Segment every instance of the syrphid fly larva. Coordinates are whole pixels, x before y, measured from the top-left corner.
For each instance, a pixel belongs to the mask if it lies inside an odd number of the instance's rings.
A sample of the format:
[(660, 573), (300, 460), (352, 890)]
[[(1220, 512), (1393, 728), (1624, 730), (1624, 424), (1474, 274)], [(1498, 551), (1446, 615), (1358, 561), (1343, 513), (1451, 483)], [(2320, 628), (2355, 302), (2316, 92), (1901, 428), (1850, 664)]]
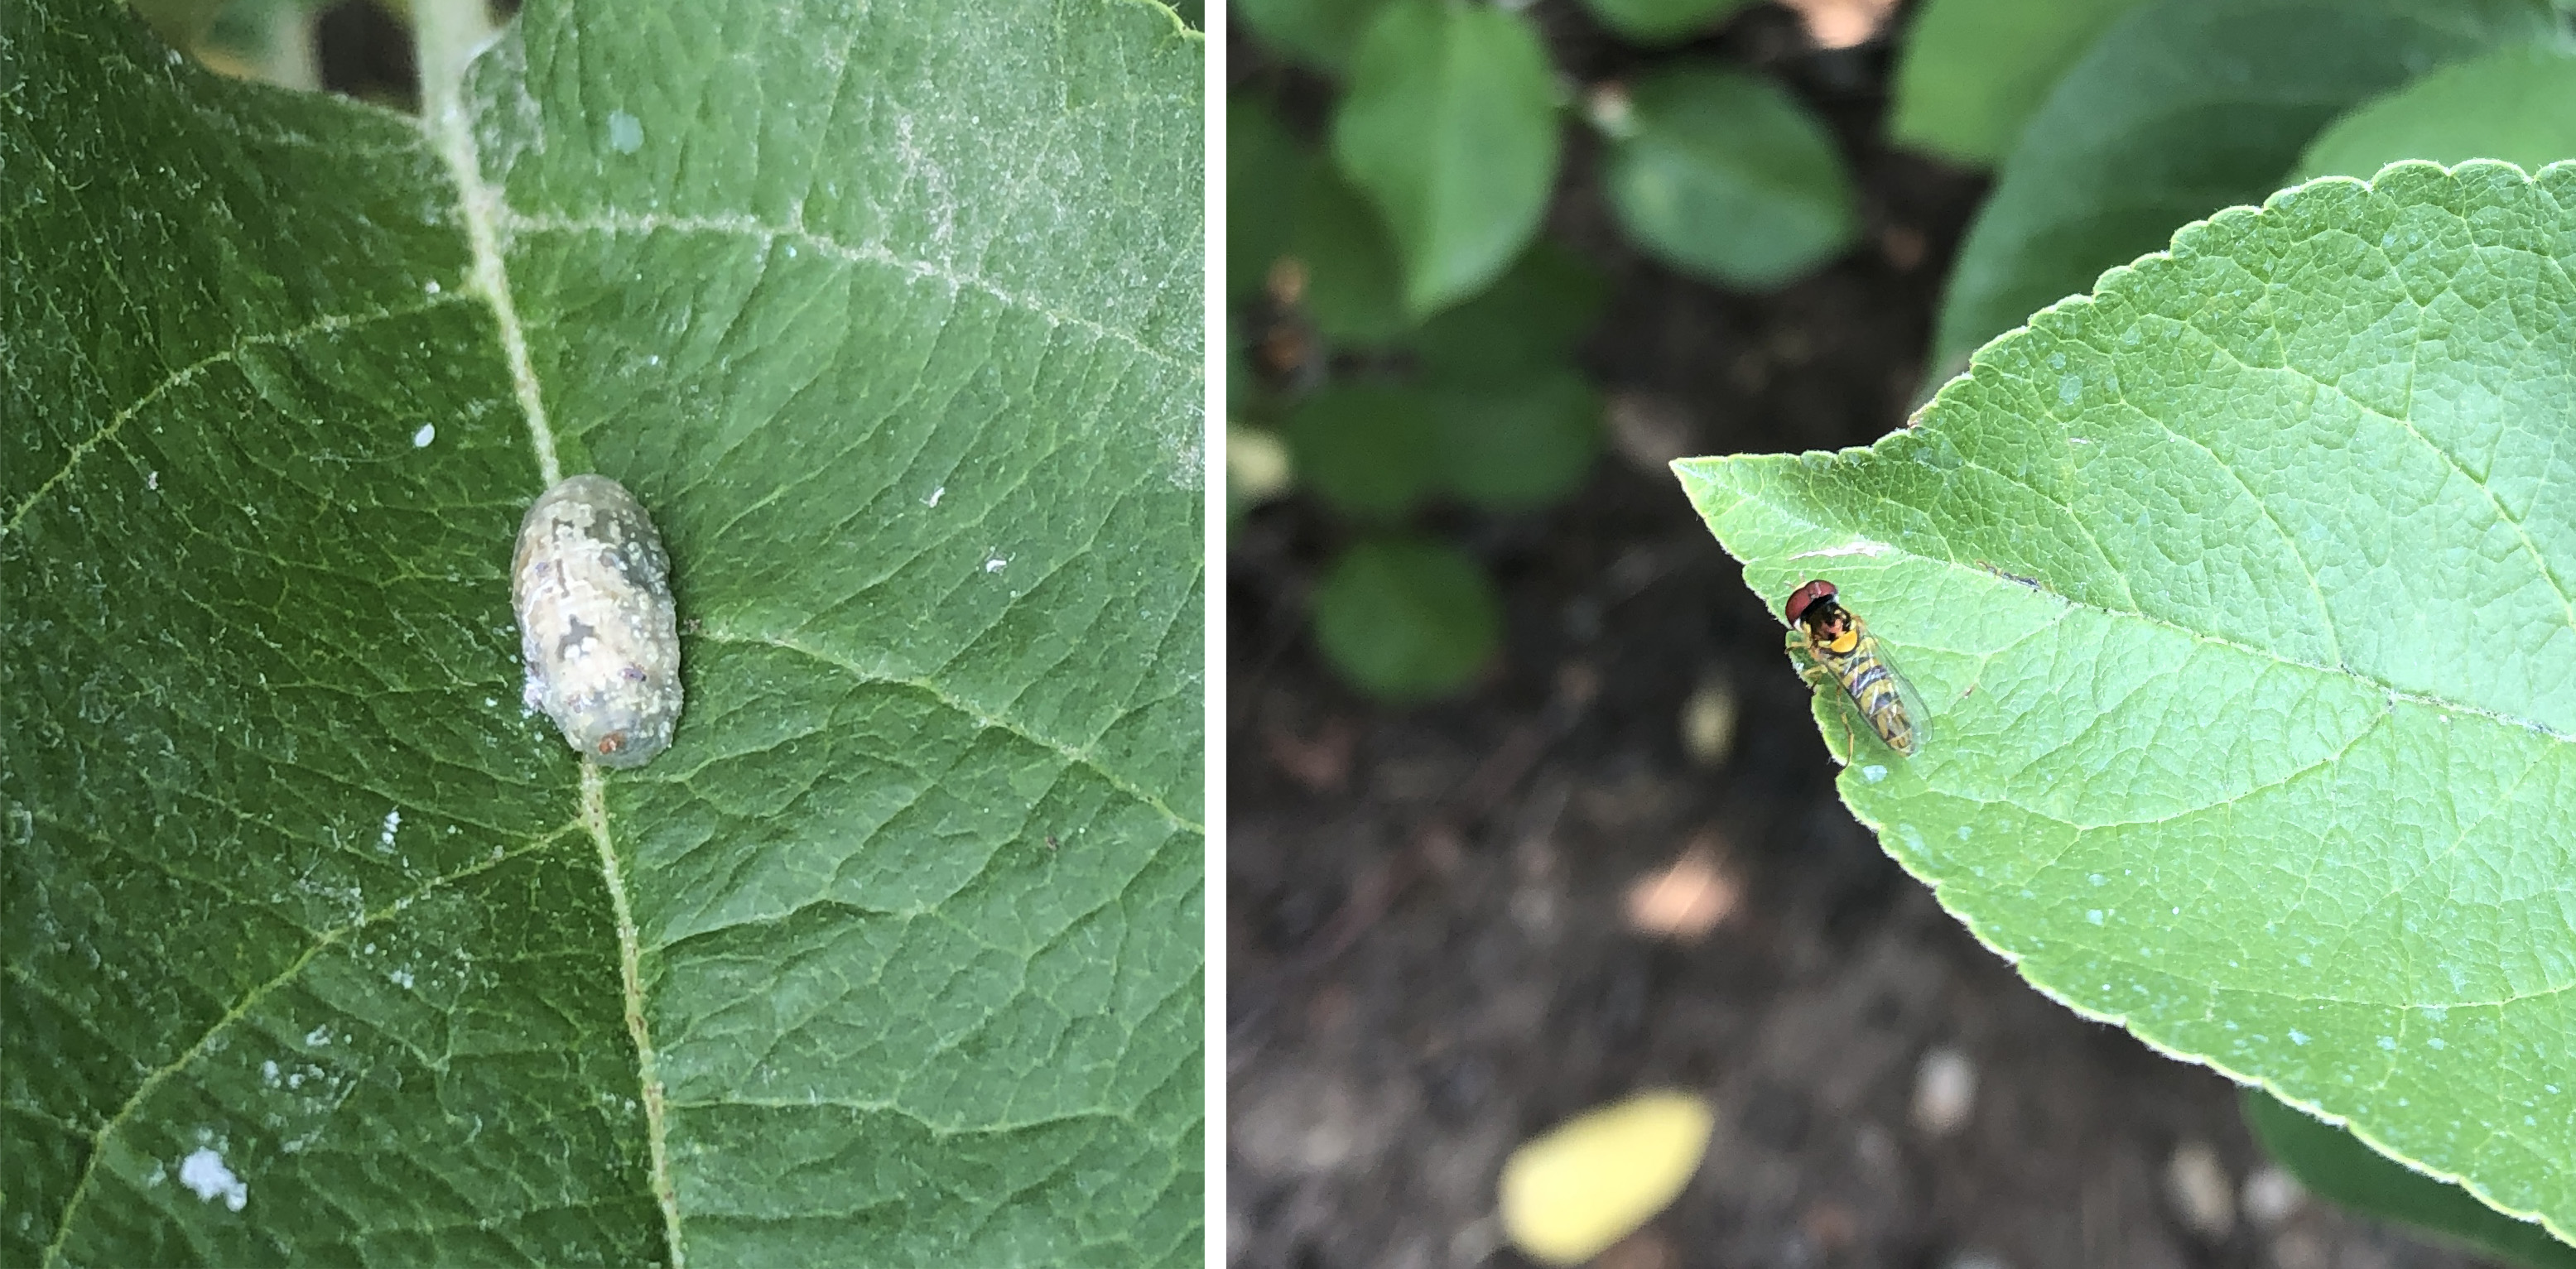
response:
[(638, 767), (668, 747), (682, 704), (675, 604), (669, 581), (669, 562), (656, 530), (636, 499), (616, 481), (601, 475), (576, 475), (554, 485), (536, 500), (523, 519), (512, 567), (513, 600), (522, 635), (526, 704), (549, 715), (572, 748), (606, 767)]
[(1925, 741), (1927, 719), (1918, 697), (1892, 664), (1864, 624), (1837, 601), (1837, 587), (1819, 578), (1799, 587), (1784, 604), (1784, 613), (1793, 628), (1790, 640), (1791, 651), (1804, 654), (1813, 670), (1821, 670), (1843, 690), (1882, 741), (1900, 755), (1913, 756)]

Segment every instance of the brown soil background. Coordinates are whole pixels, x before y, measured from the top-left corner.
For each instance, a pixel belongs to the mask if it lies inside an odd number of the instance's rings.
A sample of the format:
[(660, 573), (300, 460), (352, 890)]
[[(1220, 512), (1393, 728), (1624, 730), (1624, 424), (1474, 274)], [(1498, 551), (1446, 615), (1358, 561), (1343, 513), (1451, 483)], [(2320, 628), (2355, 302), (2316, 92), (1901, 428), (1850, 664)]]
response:
[[(1699, 523), (1651, 452), (1776, 452), (1865, 444), (1900, 424), (1911, 404), (1943, 275), (1986, 182), (1887, 146), (1880, 127), (1902, 12), (1886, 39), (1854, 51), (1814, 52), (1786, 11), (1757, 7), (1690, 50), (1777, 76), (1834, 123), (1860, 187), (1866, 238), (1839, 263), (1775, 295), (1737, 295), (1679, 278), (1626, 248), (1593, 191), (1598, 151), (1575, 126), (1550, 228), (1613, 279), (1615, 299), (1582, 358), (1604, 388), (1646, 405), (1570, 503), (1522, 517), (1436, 510), (1429, 523), (1469, 545), (1501, 582), (1508, 616), (1503, 660), (1463, 699), (1402, 712), (1376, 707), (1334, 681), (1302, 633), (1308, 592), (1347, 529), (1301, 497), (1255, 510), (1235, 532), (1227, 565), (1230, 651), (1227, 1053), (1229, 1258), (1247, 1269), (1520, 1265), (1491, 1216), (1496, 1175), (1514, 1144), (1580, 1110), (1645, 1087), (1687, 1087), (1713, 1099), (1719, 1120), (1709, 1157), (1679, 1202), (1600, 1262), (1620, 1268), (1753, 1267), (2430, 1269), (2479, 1263), (2310, 1200), (2278, 1220), (2239, 1215), (2223, 1236), (2193, 1231), (2166, 1192), (2167, 1161), (2187, 1142), (2212, 1147), (2239, 1188), (2264, 1162), (2240, 1122), (2232, 1084), (2046, 1001), (1939, 909), (1845, 812), (1775, 619)], [(1628, 926), (1626, 892), (1696, 841), (1713, 848), (1742, 896), (1731, 917), (1696, 943), (1648, 938)], [(1558, 66), (1586, 85), (1630, 71), (1638, 54), (1607, 39), (1567, 0), (1535, 6)], [(1943, 1045), (1974, 1062), (1979, 1092), (1963, 1127), (1935, 1136), (1909, 1121), (1919, 1063)], [(1680, 702), (1705, 681), (1727, 683), (1740, 708), (1732, 754), (1714, 766), (1693, 762), (1679, 736)], [(1322, 87), (1268, 63), (1238, 35), (1234, 78), (1277, 91), (1310, 121), (1321, 116)]]

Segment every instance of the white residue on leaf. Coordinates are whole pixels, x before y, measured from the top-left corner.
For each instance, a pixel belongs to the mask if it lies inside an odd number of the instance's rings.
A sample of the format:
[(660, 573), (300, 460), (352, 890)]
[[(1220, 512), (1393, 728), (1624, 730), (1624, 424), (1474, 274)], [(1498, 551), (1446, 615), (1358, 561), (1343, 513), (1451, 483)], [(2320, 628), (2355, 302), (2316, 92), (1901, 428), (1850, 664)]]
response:
[(1872, 764), (1861, 767), (1861, 773), (1866, 782), (1876, 783), (1885, 779), (1888, 773), (1888, 769), (1881, 765)]
[(262, 1062), (262, 1072), (263, 1082), (269, 1086), (274, 1087), (280, 1083), (280, 1068), (275, 1060), (271, 1059)]
[(944, 496), (945, 492), (945, 485), (939, 485), (924, 500), (923, 506), (935, 508)]
[(378, 846), (379, 853), (393, 853), (396, 834), (401, 822), (401, 816), (399, 808), (389, 810), (383, 821)]
[(436, 434), (434, 424), (424, 423), (413, 433), (412, 442), (415, 448), (427, 448), (434, 440)]
[(389, 973), (389, 979), (398, 986), (406, 990), (412, 989), (414, 982), (414, 976), (408, 969), (395, 969)]
[(247, 1186), (226, 1167), (220, 1154), (211, 1148), (201, 1148), (184, 1157), (179, 1166), (179, 1180), (202, 1200), (211, 1202), (220, 1197), (230, 1211), (239, 1212), (246, 1206)]
[(1167, 441), (1166, 448), (1170, 461), (1166, 469), (1167, 480), (1176, 487), (1194, 491), (1204, 487), (1207, 463), (1204, 437), (1198, 429), (1192, 428)]
[(623, 110), (613, 110), (608, 117), (608, 142), (612, 149), (621, 154), (633, 154), (641, 148), (644, 138), (643, 128), (637, 117)]
[(433, 279), (425, 282), (424, 289), (425, 293), (432, 296), (440, 295), (443, 289), (441, 283)]
[(1828, 558), (1852, 556), (1875, 557), (1895, 549), (1887, 544), (1865, 540), (1856, 540), (1844, 545), (1793, 554), (1788, 559)]
[(146, 478), (147, 489), (157, 491), (158, 487), (158, 475), (157, 470), (147, 471)]
[(306, 1045), (313, 1047), (327, 1047), (331, 1040), (331, 1036), (326, 1026), (317, 1026), (306, 1034), (304, 1038)]
[(1004, 569), (1009, 561), (1006, 557), (996, 555), (984, 561), (983, 570), (989, 574), (998, 573)]

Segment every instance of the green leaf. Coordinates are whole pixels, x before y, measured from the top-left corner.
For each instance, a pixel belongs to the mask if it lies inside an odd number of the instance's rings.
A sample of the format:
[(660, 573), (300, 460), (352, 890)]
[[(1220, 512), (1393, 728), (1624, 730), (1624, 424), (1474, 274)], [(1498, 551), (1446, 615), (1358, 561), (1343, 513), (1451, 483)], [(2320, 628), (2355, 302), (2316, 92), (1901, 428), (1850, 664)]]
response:
[(1585, 0), (1586, 7), (1607, 27), (1631, 42), (1652, 45), (1681, 41), (1706, 30), (1748, 4), (1751, 0)]
[(1501, 607), (1480, 565), (1450, 545), (1427, 539), (1406, 537), (1366, 541), (1350, 549), (1329, 571), (1316, 592), (1313, 625), (1318, 645), (1334, 668), (1361, 689), (1391, 702), (1408, 703), (1439, 697), (1465, 686), (1493, 657), (1500, 641)]
[(1370, 20), (1385, 7), (1389, 0), (1234, 0), (1227, 8), (1252, 34), (1289, 59), (1318, 70), (1337, 73), (1344, 69)]
[(230, 73), (284, 87), (311, 90), (322, 87), (318, 33), (324, 0), (231, 0), (222, 5), (202, 44), (192, 49), (210, 65)]
[(1651, 254), (1686, 272), (1736, 287), (1763, 288), (1782, 284), (1840, 254), (1856, 233), (1855, 195), (1829, 132), (1799, 103), (1770, 83), (1739, 72), (1680, 66), (1638, 83), (1606, 177), (1607, 194), (1627, 233)]
[(1912, 20), (1895, 77), (1890, 132), (1898, 143), (1968, 164), (1986, 167), (2003, 160), (2061, 76), (2086, 53), (2105, 30), (2142, 0), (1930, 0)]
[(2019, 141), (1962, 248), (1937, 324), (1933, 364), (1936, 381), (1961, 367), (1970, 351), (2048, 303), (2088, 287), (2099, 272), (2159, 247), (2178, 226), (2230, 205), (2256, 202), (2274, 189), (2310, 137), (2341, 110), (2401, 84), (2424, 68), (2507, 45), (2553, 39), (2558, 19), (2530, 0), (2158, 0), (2124, 17), (2060, 83)]
[(1827, 743), (1854, 756), (1839, 791), (1887, 849), (2043, 992), (2155, 1044), (2338, 1118), (2384, 1151), (2466, 1184), (2490, 1205), (2576, 1233), (2576, 831), (2576, 351), (2576, 164), (2539, 174), (2486, 164), (2392, 167), (2374, 185), (2322, 180), (2204, 223), (1990, 347), (1909, 426), (1865, 450), (1678, 463), (1685, 488), (1767, 604), (1810, 577), (1833, 580), (1929, 709), (1930, 738), (1910, 760), (1846, 737), (1850, 707), (1820, 694)]
[(1598, 450), (1602, 405), (1600, 394), (1582, 375), (1560, 368), (1533, 376), (1444, 387), (1430, 394), (1438, 446), (1438, 478), (1443, 487), (1468, 501), (1502, 509), (1527, 509), (1555, 502), (1583, 484)]
[(128, 0), (129, 6), (166, 42), (176, 48), (191, 49), (202, 43), (216, 21), (219, 11), (226, 7), (227, 0)]
[(1304, 484), (1342, 511), (1365, 517), (1390, 517), (1403, 514), (1431, 490), (1438, 477), (1441, 441), (1429, 398), (1415, 388), (1373, 383), (1342, 383), (1323, 388), (1299, 404), (1288, 421), (1287, 435), (1293, 467)]
[(2431, 73), (2400, 90), (2354, 109), (2317, 136), (2299, 162), (2293, 182), (2325, 175), (2347, 175), (2366, 180), (2388, 163), (2414, 158), (2454, 164), (2475, 158), (2503, 159), (2534, 171), (2556, 160), (2576, 157), (2576, 49), (2531, 45), (2512, 47)]
[(1535, 28), (1523, 14), (1455, 0), (1398, 0), (1372, 23), (1352, 66), (1347, 92), (1334, 118), (1332, 148), (1341, 169), (1381, 212), (1402, 258), (1405, 304), (1416, 316), (1427, 315), (1490, 284), (1534, 236), (1552, 190), (1559, 150), (1554, 76)]
[(1331, 164), (1319, 158), (1309, 163), (1296, 207), (1290, 252), (1306, 269), (1305, 309), (1321, 335), (1340, 344), (1367, 347), (1386, 345), (1415, 325), (1401, 294), (1401, 270), (1394, 246), (1377, 214), (1345, 184)]
[(2539, 1226), (2507, 1217), (2473, 1198), (2456, 1185), (2418, 1172), (2374, 1151), (2347, 1132), (2293, 1108), (2259, 1090), (2243, 1091), (2244, 1117), (2267, 1152), (2313, 1192), (2382, 1220), (2401, 1221), (2460, 1241), (2484, 1253), (2532, 1269), (2565, 1269), (2576, 1264), (2576, 1248), (2552, 1238)]
[(1433, 376), (1462, 384), (1540, 373), (1563, 363), (1597, 320), (1609, 296), (1608, 283), (1587, 261), (1566, 249), (1544, 239), (1532, 247), (1493, 287), (1427, 321), (1405, 341)]
[(1308, 169), (1319, 164), (1281, 122), (1266, 97), (1238, 92), (1229, 101), (1227, 119), (1227, 290), (1229, 303), (1240, 305), (1256, 299), (1262, 292), (1269, 269), (1283, 255), (1288, 253), (1295, 227), (1294, 209)]
[[(460, 81), (481, 5), (420, 0), (427, 120), (225, 80), (172, 57), (108, 2), (21, 0), (0, 30), (0, 418), (0, 1135), (0, 1264), (650, 1264), (1196, 1263), (1200, 1253), (1201, 42), (1158, 5), (1078, 0), (998, 11), (705, 0), (579, 6), (536, 0)], [(506, 569), (520, 512), (557, 473), (594, 469), (627, 483), (660, 522), (683, 614), (687, 703), (673, 748), (640, 770), (602, 776), (522, 706)]]

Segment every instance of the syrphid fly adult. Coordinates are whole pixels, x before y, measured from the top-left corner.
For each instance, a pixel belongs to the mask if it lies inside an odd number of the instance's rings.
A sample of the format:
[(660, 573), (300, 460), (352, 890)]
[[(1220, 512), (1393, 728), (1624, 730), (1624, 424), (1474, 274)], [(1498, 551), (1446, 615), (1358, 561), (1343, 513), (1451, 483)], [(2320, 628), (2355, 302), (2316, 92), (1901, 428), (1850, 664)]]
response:
[(1837, 601), (1837, 587), (1819, 578), (1802, 585), (1788, 598), (1783, 611), (1792, 628), (1790, 649), (1806, 658), (1809, 672), (1820, 670), (1843, 690), (1879, 738), (1899, 755), (1914, 756), (1927, 739), (1927, 719), (1918, 695), (1897, 671), (1863, 622)]

